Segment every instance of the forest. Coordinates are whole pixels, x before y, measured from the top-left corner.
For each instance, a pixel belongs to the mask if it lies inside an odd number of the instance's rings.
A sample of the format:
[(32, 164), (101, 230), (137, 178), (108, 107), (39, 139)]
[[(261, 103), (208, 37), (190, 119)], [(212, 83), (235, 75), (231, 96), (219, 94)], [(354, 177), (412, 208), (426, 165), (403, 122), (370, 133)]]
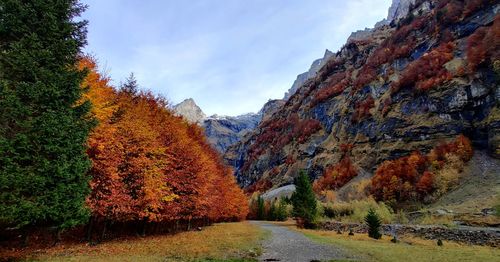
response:
[(77, 1), (28, 1), (2, 1), (0, 17), (0, 99), (0, 228), (3, 239), (14, 239), (24, 245), (29, 244), (29, 239), (47, 236), (56, 242), (67, 236), (101, 240), (109, 236), (124, 234), (148, 234), (184, 230), (221, 221), (237, 221), (245, 218), (248, 212), (246, 196), (236, 183), (230, 168), (222, 162), (220, 155), (208, 144), (201, 128), (173, 114), (166, 99), (139, 87), (133, 75), (118, 87), (111, 86), (109, 77), (99, 71), (96, 59), (83, 53), (82, 49), (86, 42), (86, 22), (76, 19), (86, 7)]

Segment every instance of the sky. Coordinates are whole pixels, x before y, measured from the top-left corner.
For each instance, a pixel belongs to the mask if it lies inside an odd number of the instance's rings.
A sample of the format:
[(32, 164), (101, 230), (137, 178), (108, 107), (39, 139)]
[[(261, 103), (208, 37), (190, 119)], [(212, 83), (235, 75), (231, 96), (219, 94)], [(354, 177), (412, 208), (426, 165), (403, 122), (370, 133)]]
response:
[(322, 57), (326, 49), (336, 52), (342, 47), (351, 32), (369, 27), (386, 17), (391, 0), (200, 0), (82, 0), (89, 7), (82, 17), (89, 21), (87, 45), (84, 51), (97, 58), (102, 72), (113, 78), (113, 84), (118, 85), (133, 71), (141, 88), (148, 89), (167, 98), (173, 105), (192, 97), (207, 115), (238, 115), (250, 112), (258, 112), (269, 99), (280, 99), (291, 86), (297, 75), (308, 70), (313, 60)]

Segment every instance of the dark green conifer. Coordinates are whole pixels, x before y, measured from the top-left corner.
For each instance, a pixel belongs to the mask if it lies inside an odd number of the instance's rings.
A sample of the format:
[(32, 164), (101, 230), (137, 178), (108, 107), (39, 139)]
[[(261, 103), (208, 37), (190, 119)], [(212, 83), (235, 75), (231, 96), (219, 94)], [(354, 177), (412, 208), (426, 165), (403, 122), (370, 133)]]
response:
[(90, 166), (90, 162), (86, 154), (86, 143), (89, 132), (94, 122), (89, 116), (90, 103), (81, 101), (82, 89), (81, 84), (86, 72), (79, 71), (76, 66), (80, 51), (86, 40), (86, 21), (75, 18), (86, 8), (75, 0), (1, 0), (0, 5), (0, 223), (20, 227), (32, 225), (45, 225), (60, 228), (73, 226), (87, 221), (88, 211), (83, 204), (89, 191), (87, 172)]
[(369, 229), (368, 233), (369, 237), (376, 239), (380, 239), (382, 236), (380, 232), (381, 222), (380, 218), (378, 216), (375, 211), (371, 208), (370, 208), (366, 217), (365, 216), (365, 221), (368, 225)]
[(316, 198), (313, 191), (310, 180), (306, 173), (303, 171), (301, 171), (299, 176), (295, 180), (296, 191), (292, 194), (291, 200), (293, 207), (293, 215), (303, 221), (303, 226), (307, 228), (314, 228), (316, 220), (317, 214), (317, 207)]

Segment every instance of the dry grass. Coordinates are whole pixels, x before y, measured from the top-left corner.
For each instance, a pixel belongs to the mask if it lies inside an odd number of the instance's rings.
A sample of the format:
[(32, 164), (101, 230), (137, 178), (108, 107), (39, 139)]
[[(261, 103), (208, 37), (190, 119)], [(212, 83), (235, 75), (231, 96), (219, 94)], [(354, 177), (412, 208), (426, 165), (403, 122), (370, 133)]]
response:
[(265, 235), (261, 229), (247, 222), (238, 223), (221, 223), (205, 228), (201, 232), (194, 231), (165, 236), (154, 236), (142, 238), (122, 239), (107, 242), (93, 247), (85, 244), (69, 246), (58, 246), (33, 256), (35, 260), (50, 261), (254, 261), (260, 253), (260, 242)]
[(353, 253), (362, 257), (361, 261), (419, 261), (423, 262), (428, 261), (499, 261), (500, 253), (500, 249), (488, 247), (463, 245), (451, 242), (444, 242), (444, 246), (440, 247), (434, 241), (411, 237), (402, 237), (399, 243), (391, 243), (391, 237), (385, 236), (380, 240), (376, 240), (369, 238), (365, 235), (359, 234), (353, 236), (341, 235), (330, 231), (298, 230), (313, 240), (321, 243), (337, 245)]

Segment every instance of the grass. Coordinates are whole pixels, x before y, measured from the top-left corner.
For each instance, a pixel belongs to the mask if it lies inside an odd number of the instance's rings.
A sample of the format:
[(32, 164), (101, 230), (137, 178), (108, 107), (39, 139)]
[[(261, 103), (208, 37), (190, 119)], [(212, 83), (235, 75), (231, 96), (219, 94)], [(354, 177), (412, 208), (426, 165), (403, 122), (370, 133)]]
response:
[(400, 242), (395, 244), (390, 241), (391, 237), (385, 236), (380, 240), (369, 239), (366, 235), (358, 234), (351, 236), (347, 236), (347, 234), (339, 235), (335, 232), (328, 231), (302, 230), (296, 229), (312, 240), (320, 243), (336, 245), (343, 248), (348, 251), (361, 257), (362, 261), (444, 261), (500, 261), (500, 249), (480, 246), (471, 246), (450, 242), (444, 242), (444, 246), (438, 247), (435, 241), (409, 237), (402, 237)]
[(223, 223), (205, 228), (201, 231), (185, 232), (173, 235), (153, 236), (142, 238), (119, 239), (94, 246), (83, 244), (68, 246), (57, 246), (30, 257), (35, 260), (50, 261), (194, 261), (198, 262), (205, 261), (255, 261), (261, 252), (260, 243), (262, 239), (266, 237), (266, 233), (258, 227), (247, 222)]

